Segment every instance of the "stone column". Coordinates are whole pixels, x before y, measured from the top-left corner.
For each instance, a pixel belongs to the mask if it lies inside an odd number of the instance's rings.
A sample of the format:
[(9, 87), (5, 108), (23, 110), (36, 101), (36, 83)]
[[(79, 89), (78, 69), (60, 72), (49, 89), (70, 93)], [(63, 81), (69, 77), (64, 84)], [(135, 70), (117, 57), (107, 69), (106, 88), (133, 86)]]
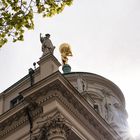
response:
[(70, 128), (69, 130), (68, 124), (65, 119), (60, 113), (55, 113), (57, 114), (54, 114), (44, 119), (46, 120), (42, 120), (39, 122), (40, 126), (39, 135), (34, 137), (34, 139), (32, 140), (67, 140), (67, 136), (69, 132)]
[(67, 140), (66, 135), (66, 134), (65, 130), (64, 130), (60, 128), (56, 128), (51, 130), (48, 132), (48, 140)]
[(47, 132), (47, 136), (48, 140), (67, 140), (67, 135), (69, 130), (68, 126), (67, 126), (64, 118), (59, 114), (53, 118), (47, 121), (49, 122), (46, 124)]

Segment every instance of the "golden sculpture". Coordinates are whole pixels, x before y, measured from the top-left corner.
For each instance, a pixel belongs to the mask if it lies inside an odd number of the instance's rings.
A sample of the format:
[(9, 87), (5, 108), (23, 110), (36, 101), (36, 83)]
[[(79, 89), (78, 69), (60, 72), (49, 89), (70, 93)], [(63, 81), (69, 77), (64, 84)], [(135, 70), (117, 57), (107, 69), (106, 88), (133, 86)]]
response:
[(68, 56), (72, 56), (72, 52), (69, 44), (65, 43), (63, 43), (62, 45), (61, 43), (59, 50), (61, 54), (61, 57), (63, 65), (68, 64)]

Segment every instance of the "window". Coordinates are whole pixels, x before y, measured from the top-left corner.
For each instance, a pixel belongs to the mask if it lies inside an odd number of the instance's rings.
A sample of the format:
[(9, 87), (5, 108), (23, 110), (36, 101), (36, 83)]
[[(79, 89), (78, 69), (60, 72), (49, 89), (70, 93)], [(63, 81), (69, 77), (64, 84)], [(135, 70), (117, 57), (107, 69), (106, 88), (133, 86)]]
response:
[(11, 103), (11, 108), (16, 106), (18, 104), (23, 100), (23, 96), (22, 95), (18, 95), (17, 97), (12, 100), (11, 99), (10, 105)]

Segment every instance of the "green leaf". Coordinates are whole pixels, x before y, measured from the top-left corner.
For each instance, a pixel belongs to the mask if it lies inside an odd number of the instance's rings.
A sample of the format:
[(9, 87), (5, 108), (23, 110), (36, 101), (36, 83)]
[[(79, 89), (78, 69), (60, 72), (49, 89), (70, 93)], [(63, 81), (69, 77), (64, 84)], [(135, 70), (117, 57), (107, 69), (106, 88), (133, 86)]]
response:
[(6, 42), (7, 44), (8, 39), (11, 38), (13, 39), (13, 42), (19, 41), (23, 41), (24, 37), (24, 33), (25, 29), (31, 30), (29, 29), (34, 29), (34, 23), (33, 18), (34, 20), (34, 15), (36, 12), (37, 10), (37, 13), (42, 15), (44, 17), (48, 16), (50, 17), (60, 13), (63, 11), (65, 6), (67, 6), (71, 5), (73, 0), (62, 0), (58, 1), (52, 0), (21, 0), (23, 1), (15, 0), (1, 0), (0, 7), (0, 47), (2, 47)]

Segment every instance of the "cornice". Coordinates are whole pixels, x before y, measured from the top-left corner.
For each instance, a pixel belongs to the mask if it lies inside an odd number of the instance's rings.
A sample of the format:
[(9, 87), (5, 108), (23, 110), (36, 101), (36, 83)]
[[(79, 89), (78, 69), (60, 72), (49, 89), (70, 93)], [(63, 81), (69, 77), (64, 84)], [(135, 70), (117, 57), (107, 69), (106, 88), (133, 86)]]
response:
[[(29, 121), (28, 118), (26, 110), (27, 107), (31, 109), (30, 110), (32, 113), (32, 117), (33, 121), (41, 112), (42, 114), (42, 108), (38, 106), (34, 106), (33, 104), (26, 104), (22, 109), (20, 108), (21, 109), (16, 111), (18, 112), (14, 112), (11, 116), (9, 116), (3, 120), (0, 124), (0, 136), (1, 138), (6, 136), (11, 133), (17, 130), (19, 127), (24, 125)], [(6, 117), (6, 114), (5, 114), (1, 117), (5, 117), (4, 116)], [(12, 112), (12, 109), (11, 110)]]
[[(62, 76), (60, 72), (56, 72), (32, 86), (33, 87), (28, 88), (19, 94), (22, 94), (25, 100), (28, 101), (28, 99), (34, 102), (35, 101), (40, 107), (51, 100), (59, 100), (64, 106), (66, 108), (73, 114), (78, 118), (82, 121), (81, 122), (85, 124), (86, 127), (88, 121), (88, 127), (93, 129), (90, 130), (94, 132), (95, 133), (97, 138), (100, 134), (102, 134), (102, 138), (108, 140), (121, 140), (121, 139), (117, 134), (115, 131), (113, 131), (111, 127), (103, 120), (101, 116), (97, 114), (94, 110), (80, 94), (70, 83), (66, 78)], [(26, 108), (21, 108), (21, 110), (19, 106), (19, 110), (14, 114), (11, 114), (9, 118), (8, 118), (2, 122), (1, 121), (1, 126), (5, 126), (8, 128), (5, 128), (1, 127), (1, 131), (0, 136), (2, 137), (11, 132), (15, 131), (19, 126), (24, 125), (27, 121), (27, 117), (24, 110)], [(33, 110), (34, 117), (41, 113), (42, 109), (40, 108)], [(18, 120), (20, 121), (12, 122), (16, 117), (20, 119)], [(10, 127), (5, 123), (11, 123)], [(20, 117), (17, 115), (21, 115)]]
[(86, 127), (87, 123), (88, 120), (88, 127), (93, 129), (91, 130), (93, 130), (95, 134), (98, 138), (102, 136), (100, 135), (101, 133), (103, 137), (105, 138), (103, 139), (112, 140), (117, 137), (117, 140), (119, 140), (119, 137), (116, 132), (112, 130), (108, 124), (101, 118), (101, 116), (96, 113), (93, 109), (89, 111), (90, 110), (86, 109), (91, 107), (86, 101), (86, 106), (87, 108), (81, 104), (78, 100), (75, 100), (75, 97), (70, 95), (70, 93), (66, 92), (61, 92), (62, 96), (68, 100), (66, 102), (60, 95), (59, 99), (61, 100), (61, 104), (62, 102), (72, 113), (73, 114), (78, 118), (80, 119), (83, 124), (84, 122)]
[[(76, 109), (85, 119), (89, 121), (89, 124), (92, 124), (93, 128), (94, 129), (98, 130), (99, 133), (103, 133), (102, 134), (107, 140), (111, 140), (117, 137), (117, 140), (121, 139), (120, 138), (116, 132), (109, 126), (105, 120), (103, 120), (101, 116), (97, 114), (94, 110), (80, 94), (70, 83), (68, 80), (58, 73), (57, 77), (58, 76), (60, 78), (57, 78), (55, 74), (56, 81), (55, 79), (52, 83), (50, 83), (45, 87), (44, 88), (37, 91), (36, 94), (32, 94), (32, 95), (36, 95), (33, 100), (39, 99), (38, 96), (42, 94), (47, 95), (49, 91), (53, 91), (54, 92), (47, 96), (42, 98), (43, 99), (39, 101), (38, 104), (42, 104), (53, 98), (58, 99), (60, 99), (62, 103), (62, 101), (60, 97), (64, 96), (67, 100), (73, 107), (71, 110), (72, 111)], [(58, 92), (55, 92), (55, 90), (60, 92), (62, 95), (63, 96), (59, 96)], [(66, 106), (69, 107), (69, 105)]]
[(0, 123), (1, 123), (10, 117), (17, 113), (28, 105), (28, 104), (24, 102), (25, 103), (22, 102), (16, 106), (13, 108), (12, 108), (0, 115)]
[[(42, 106), (50, 100), (51, 100), (54, 98), (56, 100), (60, 99), (59, 100), (61, 104), (62, 102), (64, 106), (69, 109), (72, 113), (73, 114), (79, 118), (79, 116), (85, 117), (83, 118), (85, 119), (81, 122), (86, 122), (87, 119), (90, 125), (92, 125), (92, 128), (96, 133), (101, 134), (103, 135), (105, 139), (110, 140), (115, 139), (117, 136), (117, 140), (119, 140), (120, 139), (116, 132), (112, 130), (112, 128), (102, 119), (100, 115), (97, 114), (85, 100), (85, 99), (81, 96), (77, 98), (75, 95), (80, 95), (74, 87), (74, 92), (67, 91), (69, 90), (58, 80), (57, 80), (49, 85), (48, 86), (49, 88), (44, 89), (44, 92), (42, 89), (42, 92), (38, 92), (38, 94), (33, 94), (36, 96), (32, 96), (33, 100), (36, 100), (37, 103)], [(84, 104), (86, 103), (86, 105), (81, 104), (81, 102), (79, 102), (78, 98), (81, 99)], [(73, 94), (71, 94), (75, 92), (77, 93)], [(89, 108), (91, 109), (89, 113)], [(65, 97), (66, 101), (64, 99)], [(39, 97), (40, 95), (40, 99)], [(71, 103), (71, 107), (70, 105)], [(91, 113), (92, 111), (92, 115)], [(94, 113), (94, 117), (93, 115)], [(81, 117), (80, 119), (82, 119)], [(87, 125), (86, 123), (85, 125)]]

